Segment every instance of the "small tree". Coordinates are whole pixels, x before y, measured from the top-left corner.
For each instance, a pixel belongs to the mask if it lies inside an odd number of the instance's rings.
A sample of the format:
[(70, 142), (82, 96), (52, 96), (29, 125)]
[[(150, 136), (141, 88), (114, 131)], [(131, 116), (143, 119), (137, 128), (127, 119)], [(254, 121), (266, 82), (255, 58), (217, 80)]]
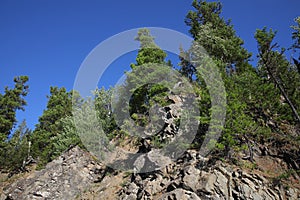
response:
[(16, 130), (11, 137), (0, 150), (0, 164), (1, 168), (5, 169), (14, 173), (27, 170), (25, 168), (29, 157), (31, 156), (31, 130), (28, 129), (25, 121), (23, 121)]

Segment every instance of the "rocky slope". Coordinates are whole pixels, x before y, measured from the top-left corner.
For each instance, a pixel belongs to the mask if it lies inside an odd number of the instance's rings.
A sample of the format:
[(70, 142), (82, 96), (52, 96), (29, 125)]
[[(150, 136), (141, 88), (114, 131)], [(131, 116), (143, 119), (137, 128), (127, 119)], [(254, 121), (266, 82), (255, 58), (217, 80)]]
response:
[[(167, 166), (160, 170), (154, 172), (139, 174), (133, 174), (129, 172), (116, 171), (106, 167), (95, 160), (93, 156), (78, 147), (75, 147), (68, 150), (55, 160), (47, 165), (45, 169), (38, 171), (33, 171), (17, 179), (11, 183), (2, 184), (2, 189), (1, 200), (44, 199), (143, 199), (216, 199), (220, 200), (224, 199), (252, 199), (256, 200), (263, 199), (277, 200), (288, 199), (300, 199), (300, 190), (295, 187), (289, 187), (282, 184), (276, 184), (272, 181), (264, 174), (260, 170), (240, 167), (227, 164), (218, 161), (213, 163), (207, 159), (200, 157), (195, 150), (189, 150), (178, 161)], [(276, 169), (276, 161), (272, 161), (272, 168)], [(266, 162), (267, 157), (261, 158)], [(259, 157), (255, 158), (259, 162)]]

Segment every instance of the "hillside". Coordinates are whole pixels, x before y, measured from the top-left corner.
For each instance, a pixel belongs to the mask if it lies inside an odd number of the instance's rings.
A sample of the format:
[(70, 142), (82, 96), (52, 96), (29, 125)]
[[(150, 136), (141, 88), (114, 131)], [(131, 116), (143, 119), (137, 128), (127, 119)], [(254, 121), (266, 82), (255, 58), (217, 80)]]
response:
[(45, 169), (38, 171), (33, 170), (17, 177), (12, 177), (1, 183), (1, 200), (64, 199), (134, 199), (225, 199), (249, 199), (282, 200), (289, 199), (294, 200), (300, 198), (300, 191), (299, 176), (292, 174), (288, 177), (277, 177), (275, 173), (280, 174), (285, 172), (287, 166), (285, 162), (281, 159), (268, 156), (263, 156), (258, 151), (255, 156), (256, 166), (251, 166), (251, 163), (242, 160), (239, 165), (230, 165), (226, 162), (201, 159), (195, 150), (188, 150), (178, 161), (171, 164), (160, 170), (144, 174), (134, 174), (129, 172), (119, 171), (107, 168), (96, 160), (92, 155), (76, 146), (68, 150), (56, 159), (46, 165)]
[[(184, 21), (187, 27), (189, 36), (174, 30), (158, 27), (142, 28), (125, 31), (110, 38), (97, 47), (89, 55), (78, 70), (73, 87), (69, 92), (65, 87), (51, 86), (45, 107), (32, 131), (26, 124), (26, 119), (18, 123), (17, 112), (26, 108), (29, 91), (29, 77), (25, 75), (16, 76), (13, 80), (14, 85), (5, 87), (0, 97), (0, 200), (45, 199), (159, 199), (170, 200), (174, 199), (259, 200), (293, 200), (300, 199), (300, 17), (295, 18), (291, 30), (291, 46), (283, 47), (276, 42), (276, 31), (271, 28), (264, 27), (256, 30), (253, 36), (257, 44), (257, 55), (253, 55), (244, 45), (244, 41), (236, 32), (231, 21), (222, 17), (222, 3), (202, 0), (192, 0), (192, 10), (187, 11)], [(109, 56), (105, 53), (113, 53), (132, 48), (127, 44), (137, 42), (139, 46), (135, 45), (135, 60), (125, 61), (120, 66), (125, 65), (131, 69), (124, 72), (116, 85), (108, 89), (104, 87), (100, 88), (101, 71), (106, 71), (102, 65)], [(118, 73), (112, 73), (113, 78), (117, 78)], [(125, 38), (127, 43), (118, 42)]]

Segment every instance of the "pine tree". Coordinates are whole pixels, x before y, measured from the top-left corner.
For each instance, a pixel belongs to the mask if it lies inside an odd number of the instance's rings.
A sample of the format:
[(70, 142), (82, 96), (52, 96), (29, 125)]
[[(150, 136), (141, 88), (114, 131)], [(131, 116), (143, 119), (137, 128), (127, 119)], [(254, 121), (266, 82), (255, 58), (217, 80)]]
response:
[(137, 63), (136, 64), (132, 64), (131, 67), (133, 70), (137, 65), (139, 66), (148, 63), (157, 63), (161, 64), (164, 63), (164, 59), (166, 58), (166, 53), (157, 46), (154, 41), (154, 37), (151, 36), (149, 30), (145, 28), (138, 30), (138, 34), (136, 38), (134, 39), (139, 42), (140, 42), (140, 47), (136, 60)]
[(193, 11), (189, 11), (186, 17), (185, 22), (190, 28), (189, 32), (191, 33), (195, 41), (197, 41), (207, 52), (211, 56), (216, 60), (222, 61), (220, 62), (224, 63), (220, 65), (222, 71), (229, 73), (235, 71), (239, 73), (249, 69), (250, 65), (249, 66), (248, 61), (251, 55), (247, 50), (242, 47), (244, 43), (242, 39), (237, 36), (229, 20), (227, 21), (223, 19), (220, 15), (222, 10), (222, 6), (220, 2), (208, 2), (201, 0), (193, 0), (192, 6), (196, 9)]
[(61, 119), (55, 124), (59, 124), (62, 128), (62, 129), (59, 134), (51, 138), (52, 148), (53, 146), (51, 157), (50, 159), (53, 160), (63, 152), (69, 148), (78, 145), (83, 148), (83, 146), (81, 142), (81, 140), (78, 134), (77, 128), (76, 128), (73, 116), (67, 116)]
[(31, 131), (26, 127), (25, 121), (22, 122), (16, 130), (12, 132), (17, 122), (16, 115), (17, 110), (24, 110), (24, 106), (27, 104), (24, 98), (28, 94), (28, 90), (29, 86), (25, 83), (29, 80), (27, 76), (19, 76), (14, 78), (15, 85), (13, 89), (5, 88), (4, 94), (0, 94), (0, 170), (16, 171), (21, 169), (24, 165), (23, 164), (28, 156), (28, 146), (30, 134)]
[(26, 163), (31, 155), (31, 132), (32, 131), (27, 128), (25, 120), (18, 126), (18, 127), (14, 132), (12, 136), (9, 140), (5, 142), (5, 144), (0, 150), (0, 170), (4, 169), (11, 172), (12, 173), (17, 173), (21, 171), (25, 171)]
[[(190, 32), (195, 41), (193, 47), (185, 52), (181, 49), (181, 65), (180, 72), (188, 77), (194, 83), (197, 88), (197, 92), (200, 97), (199, 105), (200, 113), (200, 121), (199, 132), (195, 141), (201, 144), (203, 137), (208, 130), (211, 119), (212, 109), (217, 109), (211, 107), (211, 94), (219, 91), (210, 91), (202, 75), (209, 76), (205, 61), (200, 61), (205, 58), (203, 48), (211, 58), (214, 65), (218, 66), (226, 89), (227, 104), (226, 109), (227, 114), (225, 124), (222, 130), (223, 134), (217, 145), (220, 149), (225, 149), (228, 156), (232, 148), (240, 147), (245, 143), (249, 144), (248, 137), (256, 134), (254, 132), (265, 134), (269, 131), (262, 126), (266, 123), (261, 123), (261, 110), (267, 109), (266, 103), (262, 97), (266, 89), (269, 85), (262, 84), (263, 81), (256, 70), (248, 63), (251, 53), (242, 47), (244, 41), (237, 36), (231, 24), (230, 20), (226, 20), (220, 16), (222, 10), (222, 6), (220, 2), (211, 2), (194, 0), (192, 4), (195, 10), (188, 13), (185, 20), (186, 24), (190, 27)], [(196, 70), (192, 63), (200, 63)], [(201, 46), (202, 48), (196, 46)]]
[(4, 95), (0, 94), (0, 133), (1, 141), (5, 140), (11, 132), (11, 131), (14, 127), (17, 121), (16, 116), (16, 111), (19, 110), (24, 110), (24, 106), (26, 105), (26, 102), (24, 98), (28, 93), (28, 90), (29, 86), (25, 84), (28, 80), (28, 76), (20, 76), (14, 78), (15, 85), (13, 89), (9, 89), (8, 87), (5, 88)]
[(36, 125), (36, 129), (33, 132), (33, 146), (34, 156), (40, 159), (40, 164), (41, 166), (46, 163), (50, 161), (53, 157), (54, 150), (53, 145), (53, 138), (58, 135), (62, 133), (64, 127), (60, 121), (64, 118), (72, 115), (72, 92), (67, 92), (65, 88), (50, 87), (50, 95), (46, 97), (48, 98), (47, 108), (39, 119), (39, 123)]
[[(299, 85), (300, 77), (296, 67), (291, 65), (284, 55), (285, 50), (283, 48), (279, 51), (274, 50), (279, 47), (277, 43), (273, 44), (273, 40), (277, 32), (273, 32), (272, 29), (268, 32), (266, 28), (261, 29), (263, 30), (257, 30), (255, 36), (258, 43), (259, 53), (259, 59), (260, 69), (262, 76), (267, 77), (268, 81), (271, 81), (283, 97), (284, 101), (280, 107), (281, 109), (280, 114), (287, 117), (286, 119), (290, 121), (293, 119), (288, 117), (294, 115), (294, 118), (300, 125), (300, 117), (298, 111), (300, 104), (300, 94)], [(285, 105), (285, 103), (289, 106), (290, 112)]]
[(126, 91), (129, 93), (133, 93), (133, 94), (129, 102), (130, 106), (129, 111), (132, 118), (140, 125), (145, 126), (148, 122), (149, 113), (149, 109), (152, 104), (150, 99), (160, 101), (160, 103), (164, 103), (163, 97), (168, 90), (166, 87), (161, 84), (157, 84), (152, 80), (156, 80), (158, 82), (166, 77), (162, 77), (162, 74), (166, 74), (164, 70), (171, 70), (170, 62), (165, 62), (166, 53), (162, 50), (155, 44), (154, 39), (150, 34), (150, 31), (147, 29), (140, 29), (138, 32), (138, 36), (134, 39), (140, 42), (140, 48), (136, 60), (136, 64), (131, 64), (132, 72), (126, 73), (127, 77), (126, 88), (131, 88), (131, 91)]

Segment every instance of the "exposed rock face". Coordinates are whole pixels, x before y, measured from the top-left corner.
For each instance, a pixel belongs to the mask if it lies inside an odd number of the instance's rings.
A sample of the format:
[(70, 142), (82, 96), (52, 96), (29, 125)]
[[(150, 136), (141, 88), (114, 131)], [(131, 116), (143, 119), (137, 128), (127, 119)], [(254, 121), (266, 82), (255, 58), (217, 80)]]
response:
[(175, 199), (182, 200), (186, 199), (223, 200), (235, 199), (246, 200), (251, 199), (256, 200), (265, 199), (280, 200), (289, 199), (293, 200), (300, 199), (300, 191), (295, 188), (285, 188), (273, 185), (263, 176), (253, 172), (246, 172), (236, 167), (221, 163), (208, 167), (207, 159), (201, 157), (194, 151), (190, 150), (176, 163), (169, 164), (164, 169), (146, 174), (127, 174), (119, 172), (109, 171), (102, 165), (95, 161), (91, 155), (77, 147), (73, 147), (57, 159), (47, 165), (45, 169), (33, 173), (28, 177), (17, 180), (3, 190), (4, 192), (1, 196), (0, 200), (45, 199), (125, 199), (129, 200), (140, 199), (157, 199), (166, 200)]
[(1, 197), (1, 200), (8, 199), (24, 200), (41, 199), (73, 199), (82, 192), (91, 184), (98, 179), (104, 174), (105, 168), (94, 161), (91, 155), (78, 147), (74, 147), (52, 162), (47, 164), (46, 168), (40, 171), (37, 171), (26, 178), (18, 180), (7, 188), (4, 189), (4, 193)]
[(112, 146), (117, 146), (112, 153), (107, 156), (107, 163), (114, 168), (118, 169), (133, 170), (138, 173), (143, 173), (158, 170), (174, 161), (183, 154), (188, 146), (186, 146), (194, 141), (195, 134), (192, 133), (197, 133), (199, 122), (194, 116), (195, 106), (191, 106), (191, 102), (194, 102), (195, 96), (191, 94), (189, 95), (181, 95), (169, 94), (164, 100), (168, 102), (168, 104), (162, 107), (150, 109), (149, 113), (151, 119), (145, 128), (135, 126), (129, 131), (136, 133), (143, 133), (138, 150), (134, 152), (123, 151), (122, 147), (118, 146), (118, 142), (113, 143)]
[(250, 199), (257, 200), (277, 200), (289, 199), (293, 200), (300, 199), (300, 190), (293, 188), (287, 188), (273, 187), (272, 185), (267, 179), (260, 175), (253, 173), (247, 173), (237, 168), (219, 163), (208, 169), (204, 170), (203, 165), (205, 165), (204, 160), (193, 158), (193, 156), (198, 154), (190, 150), (187, 154), (190, 159), (181, 163), (174, 163), (168, 166), (163, 170), (148, 174), (135, 175), (133, 181), (126, 186), (120, 193), (121, 199), (158, 199), (162, 200), (177, 199), (197, 199), (226, 200), (233, 199), (246, 200)]

